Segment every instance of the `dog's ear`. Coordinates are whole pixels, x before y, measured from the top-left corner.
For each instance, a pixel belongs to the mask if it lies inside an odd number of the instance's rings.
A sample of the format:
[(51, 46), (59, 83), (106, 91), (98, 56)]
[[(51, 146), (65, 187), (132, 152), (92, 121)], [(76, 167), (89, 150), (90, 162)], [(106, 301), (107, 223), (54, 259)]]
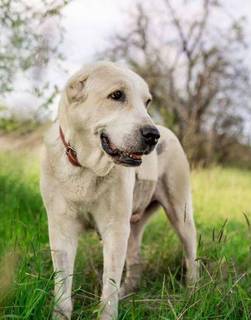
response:
[(66, 86), (66, 92), (68, 100), (70, 103), (75, 102), (83, 102), (85, 99), (87, 95), (85, 88), (87, 79), (88, 77), (85, 75), (78, 75), (70, 79)]

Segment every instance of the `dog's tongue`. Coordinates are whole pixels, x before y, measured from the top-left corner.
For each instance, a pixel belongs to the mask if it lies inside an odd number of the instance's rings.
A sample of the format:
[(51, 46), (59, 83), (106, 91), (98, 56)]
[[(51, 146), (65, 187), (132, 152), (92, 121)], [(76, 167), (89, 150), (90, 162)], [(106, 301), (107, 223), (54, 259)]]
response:
[(138, 153), (133, 153), (129, 155), (131, 156), (131, 157), (136, 160), (141, 160), (142, 154)]
[(109, 140), (109, 145), (112, 150), (116, 150), (118, 148), (110, 141)]

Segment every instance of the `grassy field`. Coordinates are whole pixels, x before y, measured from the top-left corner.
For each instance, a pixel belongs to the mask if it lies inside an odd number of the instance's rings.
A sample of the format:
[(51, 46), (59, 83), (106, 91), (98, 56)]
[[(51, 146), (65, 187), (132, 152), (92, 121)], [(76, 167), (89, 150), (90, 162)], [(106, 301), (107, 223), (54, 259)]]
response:
[[(201, 278), (193, 294), (183, 286), (182, 248), (169, 224), (161, 211), (152, 219), (145, 232), (142, 252), (144, 263), (144, 270), (141, 289), (138, 293), (121, 302), (119, 312), (119, 320), (196, 319), (251, 319), (251, 265), (250, 252), (251, 238), (249, 218), (251, 222), (251, 171), (217, 167), (212, 169), (194, 171), (192, 175), (195, 215), (198, 231), (198, 253), (201, 264)], [(0, 319), (50, 319), (53, 305), (53, 276), (48, 241), (46, 216), (43, 208), (38, 186), (39, 174), (39, 167), (36, 159), (19, 156), (1, 155), (0, 161)], [(74, 310), (73, 319), (95, 319), (101, 284), (102, 262), (101, 246), (95, 233), (86, 233), (81, 239), (76, 263), (73, 294), (74, 300)]]

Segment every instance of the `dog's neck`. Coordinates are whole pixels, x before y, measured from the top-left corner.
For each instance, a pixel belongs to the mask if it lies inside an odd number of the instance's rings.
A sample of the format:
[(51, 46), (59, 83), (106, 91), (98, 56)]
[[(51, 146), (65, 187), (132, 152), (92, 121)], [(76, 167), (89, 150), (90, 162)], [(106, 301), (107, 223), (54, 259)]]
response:
[[(76, 165), (79, 167), (89, 169), (93, 171), (97, 176), (106, 176), (115, 165), (113, 161), (100, 149), (98, 144), (95, 138), (89, 138), (83, 141), (82, 136), (83, 135), (74, 130), (70, 130), (71, 125), (69, 122), (67, 112), (68, 111), (64, 104), (61, 102), (59, 106), (58, 125), (61, 126), (64, 135), (65, 145), (60, 137), (59, 143), (67, 150), (68, 144), (76, 153), (77, 157), (77, 161), (80, 165)], [(73, 164), (68, 155), (67, 156), (71, 165)], [(70, 158), (75, 155), (71, 151)], [(59, 126), (56, 131), (58, 132), (57, 136), (59, 136)], [(74, 161), (75, 164), (75, 158)]]

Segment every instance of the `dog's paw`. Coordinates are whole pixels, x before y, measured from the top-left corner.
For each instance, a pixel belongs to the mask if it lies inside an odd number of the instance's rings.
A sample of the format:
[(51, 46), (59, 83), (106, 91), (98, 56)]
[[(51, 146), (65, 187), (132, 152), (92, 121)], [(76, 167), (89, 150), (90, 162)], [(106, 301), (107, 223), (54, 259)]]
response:
[(186, 285), (187, 287), (192, 289), (196, 287), (197, 282), (199, 281), (199, 262), (196, 261), (192, 268), (188, 269), (186, 275)]
[(109, 303), (105, 304), (101, 303), (101, 308), (100, 313), (98, 317), (98, 320), (117, 320), (118, 316), (118, 306), (116, 301), (115, 306), (113, 303)]

